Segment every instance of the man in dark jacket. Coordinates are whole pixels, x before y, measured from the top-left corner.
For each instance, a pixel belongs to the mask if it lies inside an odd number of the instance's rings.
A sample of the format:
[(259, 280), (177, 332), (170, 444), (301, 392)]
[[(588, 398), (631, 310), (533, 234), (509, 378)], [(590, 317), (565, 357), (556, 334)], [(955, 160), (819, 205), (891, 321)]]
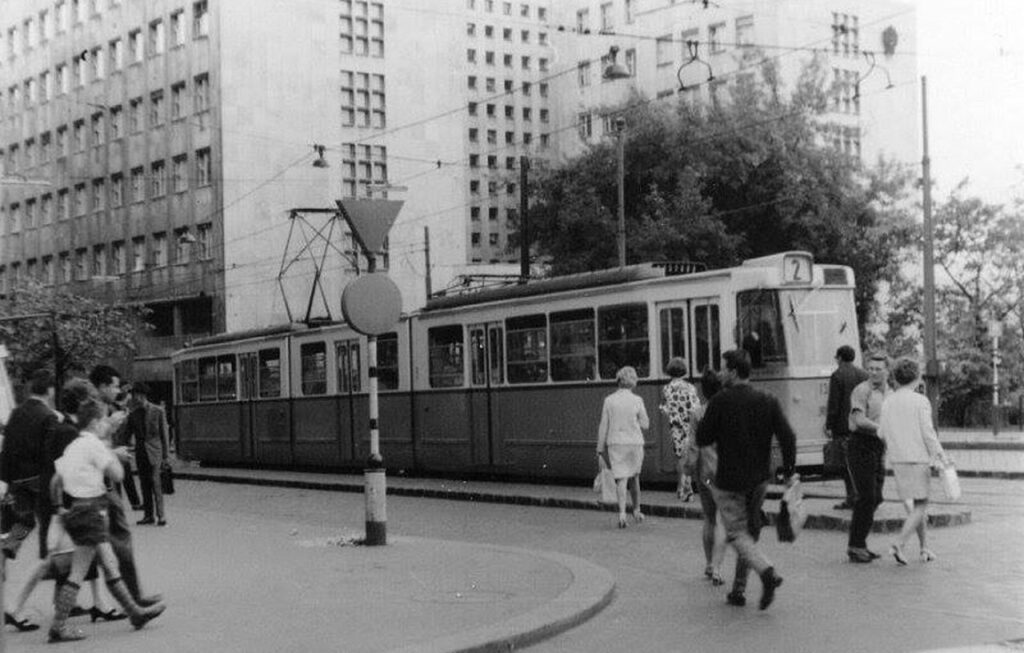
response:
[(724, 521), (728, 541), (736, 551), (738, 556), (733, 588), (727, 597), (728, 603), (738, 606), (746, 605), (744, 594), (748, 572), (751, 567), (761, 576), (763, 590), (759, 605), (762, 611), (772, 603), (775, 591), (782, 583), (782, 579), (756, 545), (761, 528), (761, 510), (771, 473), (770, 466), (772, 437), (778, 440), (783, 456), (784, 473), (789, 483), (795, 463), (795, 436), (776, 398), (753, 388), (749, 382), (751, 363), (749, 355), (745, 350), (731, 350), (723, 354), (723, 375), (727, 388), (712, 398), (698, 427), (697, 442), (700, 447), (717, 444), (718, 466), (714, 484), (711, 489)]
[(849, 424), (851, 409), (850, 397), (854, 388), (868, 379), (868, 373), (853, 364), (856, 356), (853, 348), (847, 345), (838, 347), (836, 354), (837, 369), (833, 372), (830, 378), (825, 429), (826, 435), (834, 441), (839, 448), (840, 460), (840, 473), (844, 482), (846, 495), (844, 501), (834, 506), (835, 509), (852, 509), (856, 501), (856, 489), (853, 483), (848, 464), (849, 440), (851, 434)]
[(21, 545), (38, 523), (39, 527), (39, 558), (45, 558), (47, 553), (46, 536), (50, 518), (49, 501), (44, 483), (52, 472), (46, 449), (46, 436), (58, 422), (58, 415), (53, 407), (55, 394), (55, 377), (48, 370), (39, 370), (32, 375), (29, 386), (30, 396), (10, 414), (6, 428), (2, 454), (0, 458), (0, 480), (8, 484), (12, 505), (5, 511), (4, 535), (0, 543), (4, 556), (15, 558)]

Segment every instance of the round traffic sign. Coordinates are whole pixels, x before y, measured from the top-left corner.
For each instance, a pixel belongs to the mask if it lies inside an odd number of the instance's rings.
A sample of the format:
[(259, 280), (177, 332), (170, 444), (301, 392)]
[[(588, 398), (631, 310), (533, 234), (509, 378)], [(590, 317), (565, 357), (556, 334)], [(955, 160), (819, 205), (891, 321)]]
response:
[(341, 299), (342, 313), (347, 323), (360, 333), (367, 335), (379, 335), (392, 330), (400, 317), (402, 305), (401, 293), (397, 286), (386, 273), (376, 272), (359, 277), (345, 287)]

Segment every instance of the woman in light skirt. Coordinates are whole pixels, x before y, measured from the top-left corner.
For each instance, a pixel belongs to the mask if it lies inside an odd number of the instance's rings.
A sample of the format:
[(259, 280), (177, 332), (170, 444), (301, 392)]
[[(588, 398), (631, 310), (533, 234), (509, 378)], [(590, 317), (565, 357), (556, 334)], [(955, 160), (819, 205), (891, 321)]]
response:
[(929, 562), (935, 559), (934, 553), (927, 548), (926, 531), (926, 516), (932, 463), (937, 460), (946, 465), (949, 461), (939, 441), (933, 422), (931, 404), (927, 398), (916, 391), (920, 378), (920, 367), (914, 359), (900, 358), (892, 369), (897, 388), (882, 404), (878, 435), (886, 442), (886, 458), (893, 471), (898, 494), (909, 512), (896, 542), (889, 549), (898, 564), (906, 566), (907, 560), (903, 548), (914, 533), (918, 535), (921, 562)]
[(633, 392), (639, 378), (633, 366), (624, 366), (617, 372), (616, 379), (619, 389), (605, 398), (599, 428), (597, 450), (616, 480), (616, 491), (619, 514), (618, 523), (619, 528), (626, 528), (626, 493), (628, 484), (631, 495), (634, 521), (640, 522), (644, 517), (640, 508), (640, 475), (644, 454), (644, 442), (643, 431), (649, 428), (649, 419), (642, 399)]

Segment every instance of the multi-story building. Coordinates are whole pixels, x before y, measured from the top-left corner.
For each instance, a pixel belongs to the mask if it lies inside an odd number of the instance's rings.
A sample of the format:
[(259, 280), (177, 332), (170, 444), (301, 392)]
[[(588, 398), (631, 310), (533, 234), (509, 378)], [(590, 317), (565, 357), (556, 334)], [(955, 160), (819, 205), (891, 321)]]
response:
[[(697, 85), (707, 101), (761, 57), (777, 55), (785, 76), (793, 80), (813, 48), (823, 53), (838, 83), (830, 130), (838, 146), (868, 158), (883, 150), (906, 162), (916, 159), (916, 95), (913, 83), (913, 14), (906, 6), (884, 0), (840, 0), (828, 6), (794, 0), (755, 0), (736, 6), (662, 0), (563, 1), (439, 0), (423, 3), (365, 0), (214, 1), (208, 0), (0, 0), (0, 294), (29, 278), (83, 294), (149, 306), (156, 330), (143, 337), (132, 377), (166, 381), (168, 352), (196, 334), (254, 328), (327, 312), (338, 318), (339, 293), (360, 265), (346, 228), (304, 209), (330, 209), (339, 198), (371, 196), (405, 200), (382, 260), (400, 286), (407, 309), (422, 305), (429, 282), (436, 291), (468, 272), (518, 272), (518, 252), (510, 248), (520, 200), (520, 161), (571, 155), (602, 134), (601, 108), (614, 105), (635, 91), (658, 100), (678, 96), (679, 80), (695, 86), (706, 68), (682, 65), (697, 52), (724, 85)], [(612, 44), (635, 76), (627, 82), (605, 82), (600, 74)], [(323, 273), (316, 290), (311, 283), (318, 265)], [(336, 248), (322, 249), (325, 234)]]
[[(887, 0), (837, 0), (833, 2), (809, 2), (805, 0), (752, 0), (744, 3), (684, 2), (673, 0), (576, 0), (552, 4), (556, 48), (562, 55), (560, 66), (577, 65), (575, 89), (559, 90), (554, 130), (577, 128), (576, 141), (562, 139), (558, 152), (572, 154), (616, 129), (607, 116), (634, 93), (655, 102), (727, 102), (730, 87), (743, 77), (754, 75), (765, 60), (776, 64), (785, 89), (792, 93), (802, 72), (815, 57), (828, 78), (831, 106), (822, 119), (823, 139), (871, 164), (879, 155), (905, 164), (919, 159), (915, 14), (912, 4)], [(618, 60), (631, 73), (631, 79), (614, 81), (602, 77), (611, 46), (619, 47)]]

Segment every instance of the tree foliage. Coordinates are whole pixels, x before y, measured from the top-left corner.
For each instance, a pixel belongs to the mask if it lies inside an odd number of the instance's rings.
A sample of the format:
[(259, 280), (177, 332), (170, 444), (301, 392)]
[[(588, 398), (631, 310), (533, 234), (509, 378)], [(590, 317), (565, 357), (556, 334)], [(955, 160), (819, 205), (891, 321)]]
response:
[(108, 305), (92, 299), (29, 282), (16, 289), (0, 307), (0, 340), (9, 348), (8, 368), (13, 380), (24, 379), (36, 369), (47, 368), (54, 370), (59, 378), (71, 373), (83, 372), (100, 363), (129, 358), (134, 353), (136, 331), (143, 322), (144, 315), (141, 309)]
[[(823, 141), (820, 116), (829, 99), (819, 67), (811, 65), (787, 99), (775, 68), (766, 64), (757, 80), (753, 75), (733, 84), (731, 101), (704, 108), (683, 103), (651, 102), (635, 96), (627, 106), (610, 109), (626, 116), (625, 167), (625, 213), (628, 261), (693, 260), (715, 267), (735, 265), (743, 259), (788, 250), (808, 250), (822, 262), (851, 265), (858, 277), (858, 314), (862, 327), (872, 310), (879, 281), (897, 275), (900, 251), (913, 232), (905, 201), (910, 178), (885, 162), (868, 169)], [(532, 189), (531, 230), (533, 251), (549, 263), (554, 275), (616, 266), (617, 262), (617, 143), (610, 138), (591, 144), (583, 154), (542, 175)]]

